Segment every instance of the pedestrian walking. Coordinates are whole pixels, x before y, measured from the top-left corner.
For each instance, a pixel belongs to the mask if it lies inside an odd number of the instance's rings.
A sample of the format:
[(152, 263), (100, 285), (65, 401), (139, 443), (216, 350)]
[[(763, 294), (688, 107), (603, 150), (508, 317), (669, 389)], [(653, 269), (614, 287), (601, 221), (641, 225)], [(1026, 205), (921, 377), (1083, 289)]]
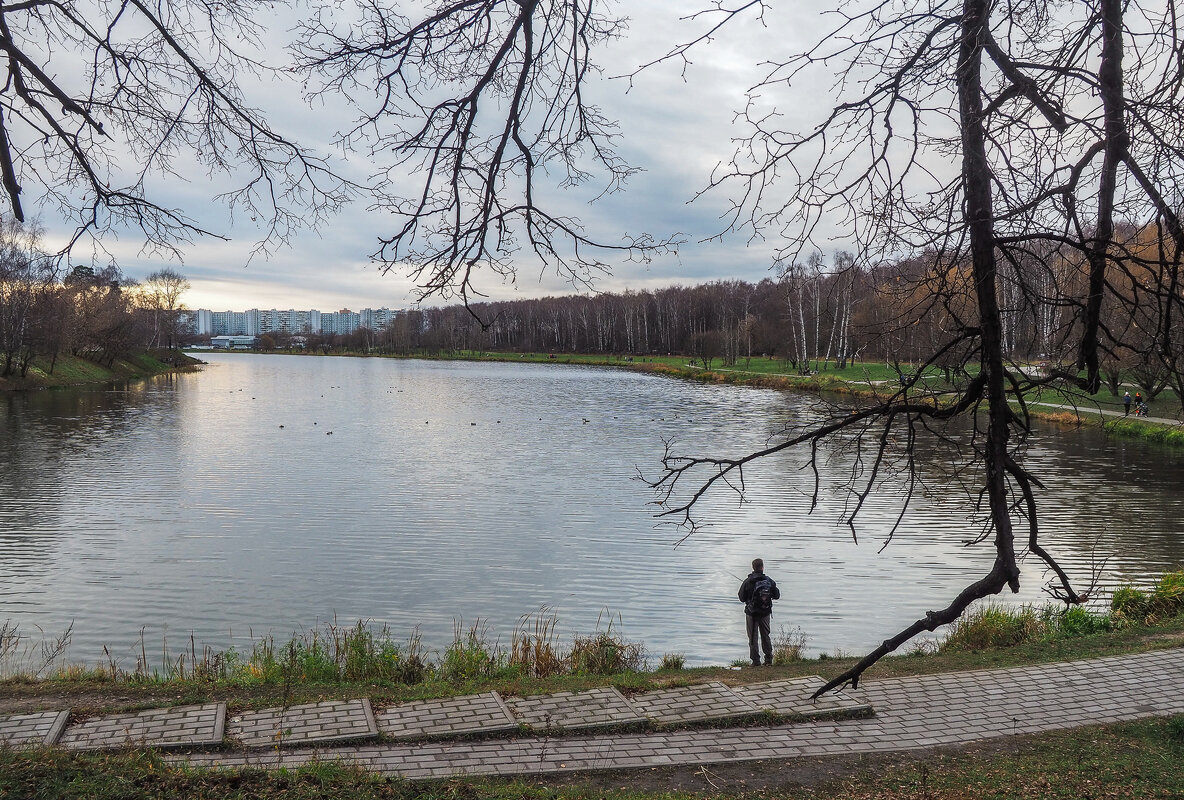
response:
[(749, 644), (749, 653), (753, 667), (761, 664), (760, 655), (763, 650), (765, 666), (771, 665), (773, 660), (773, 651), (771, 637), (771, 625), (772, 601), (780, 599), (781, 594), (774, 580), (764, 574), (764, 564), (762, 559), (758, 558), (752, 561), (752, 571), (742, 583), (738, 593), (739, 600), (745, 604), (746, 626)]
[(1129, 414), (1132, 402), (1132, 399), (1129, 391), (1125, 391), (1122, 400), (1124, 407), (1124, 416), (1130, 415)]

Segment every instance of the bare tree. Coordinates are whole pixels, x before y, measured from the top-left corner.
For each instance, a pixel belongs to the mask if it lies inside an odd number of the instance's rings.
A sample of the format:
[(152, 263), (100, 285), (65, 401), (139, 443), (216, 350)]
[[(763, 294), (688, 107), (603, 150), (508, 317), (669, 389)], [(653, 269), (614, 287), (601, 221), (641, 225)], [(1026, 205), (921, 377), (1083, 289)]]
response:
[(583, 287), (608, 268), (603, 255), (640, 259), (674, 246), (674, 236), (658, 240), (644, 232), (625, 232), (617, 242), (595, 238), (555, 199), (552, 182), (569, 189), (602, 179), (602, 193), (618, 192), (635, 172), (613, 149), (617, 125), (585, 97), (589, 78), (600, 70), (590, 56), (595, 47), (622, 34), (624, 21), (601, 12), (598, 0), (447, 0), (435, 4), (422, 19), (407, 18), (380, 0), (359, 1), (360, 20), (344, 18), (329, 6), (303, 27), (296, 51), (301, 69), (324, 80), (320, 93), (373, 96), (356, 125), (341, 136), (344, 147), (361, 149), (380, 163), (378, 207), (394, 214), (397, 223), (374, 257), (389, 269), (407, 263), (424, 296), (458, 297), (466, 303), (480, 294), (476, 274), (483, 269), (512, 280), (516, 263), (527, 255)]
[[(1174, 7), (1156, 9), (1103, 0), (1066, 5), (1027, 0), (1002, 5), (983, 0), (926, 0), (904, 6), (885, 0), (856, 0), (835, 14), (835, 27), (805, 52), (766, 55), (767, 74), (747, 97), (737, 152), (711, 176), (707, 188), (733, 197), (727, 230), (777, 239), (779, 265), (789, 265), (820, 246), (824, 225), (843, 224), (859, 267), (893, 259), (903, 290), (895, 324), (913, 327), (937, 313), (941, 323), (901, 340), (926, 349), (897, 389), (786, 435), (761, 451), (732, 457), (666, 454), (663, 473), (654, 480), (670, 519), (693, 528), (698, 501), (717, 488), (744, 493), (743, 470), (768, 455), (797, 449), (817, 477), (823, 444), (839, 439), (857, 450), (859, 468), (849, 479), (848, 523), (855, 534), (866, 499), (886, 479), (904, 481), (899, 525), (909, 525), (907, 510), (919, 478), (916, 451), (924, 437), (952, 441), (945, 424), (966, 419), (972, 431), (955, 464), (985, 519), (981, 538), (995, 548), (991, 567), (946, 604), (894, 635), (822, 690), (857, 681), (870, 665), (914, 636), (952, 622), (974, 601), (1020, 586), (1019, 549), (1026, 549), (1054, 575), (1047, 590), (1068, 604), (1086, 599), (1040, 541), (1039, 478), (1024, 466), (1030, 392), (1052, 386), (1089, 395), (1100, 390), (1103, 357), (1129, 345), (1120, 318), (1151, 309), (1152, 348), (1161, 361), (1172, 361), (1181, 311), (1179, 267), (1184, 240), (1175, 188), (1184, 176), (1184, 74), (1176, 67), (1184, 51)], [(377, 103), (345, 140), (396, 151), (387, 186), (396, 189), (395, 173), (413, 166), (421, 178), (411, 193), (387, 202), (400, 221), (378, 255), (391, 263), (405, 258), (426, 293), (469, 295), (478, 265), (511, 276), (520, 233), (537, 259), (579, 278), (604, 265), (584, 256), (590, 242), (568, 217), (542, 211), (538, 183), (543, 163), (557, 166), (566, 184), (587, 179), (580, 157), (585, 147), (616, 188), (630, 172), (607, 147), (612, 124), (585, 103), (581, 89), (592, 68), (591, 47), (621, 32), (621, 23), (597, 13), (592, 0), (448, 0), (416, 22), (401, 18), (373, 0), (365, 0), (365, 23), (349, 30), (323, 19), (308, 27), (303, 66), (324, 72), (333, 91), (377, 79)], [(752, 13), (768, 24), (773, 0), (750, 0), (730, 6), (718, 1), (688, 18), (702, 31), (651, 64), (682, 63), (739, 17)], [(1004, 351), (1023, 311), (1041, 321), (1052, 365), (1046, 374), (1031, 376)], [(837, 99), (812, 128), (786, 130), (780, 108), (800, 102), (797, 86), (834, 85)], [(800, 354), (818, 353), (817, 318), (812, 333), (803, 318), (816, 299), (802, 296), (795, 305)], [(1133, 248), (1119, 234), (1124, 224), (1157, 227), (1155, 253)], [(920, 376), (935, 363), (960, 377), (952, 387), (929, 389)], [(659, 312), (681, 314), (692, 337), (706, 331), (699, 310), (668, 305)], [(635, 233), (616, 248), (641, 256), (657, 244)]]
[(17, 372), (23, 379), (35, 353), (38, 308), (53, 287), (56, 276), (52, 260), (42, 251), (40, 243), (41, 232), (37, 227), (24, 224), (7, 215), (0, 217), (0, 377), (7, 377)]
[(7, 73), (0, 89), (0, 183), (9, 208), (17, 220), (25, 220), (31, 201), (68, 217), (76, 226), (70, 245), (87, 235), (98, 236), (129, 227), (141, 231), (150, 250), (172, 252), (195, 235), (214, 235), (203, 224), (151, 197), (152, 176), (178, 179), (191, 158), (211, 173), (231, 174), (239, 182), (222, 195), (229, 205), (261, 226), (263, 249), (284, 242), (296, 230), (338, 207), (354, 188), (332, 173), (325, 163), (271, 128), (260, 114), (246, 103), (237, 81), (242, 74), (266, 69), (251, 54), (265, 28), (257, 17), (269, 4), (255, 0), (231, 0), (211, 3), (176, 0), (30, 0), (0, 7), (0, 41)]
[[(845, 63), (839, 85), (850, 90), (816, 128), (800, 134), (779, 129), (778, 116), (753, 99), (748, 108), (749, 135), (732, 163), (714, 178), (716, 187), (739, 186), (733, 226), (780, 230), (787, 260), (808, 245), (823, 214), (839, 214), (858, 221), (851, 232), (865, 254), (889, 248), (927, 252), (929, 304), (947, 313), (950, 329), (921, 367), (958, 353), (968, 379), (954, 391), (928, 391), (913, 379), (882, 401), (794, 434), (758, 453), (732, 458), (667, 455), (665, 473), (654, 482), (670, 504), (667, 513), (693, 526), (695, 505), (713, 486), (730, 486), (742, 492), (743, 467), (768, 454), (805, 446), (812, 465), (820, 442), (843, 431), (866, 440), (872, 454), (847, 517), (853, 532), (864, 500), (887, 471), (897, 468), (913, 486), (915, 447), (924, 430), (968, 414), (976, 434), (962, 461), (978, 472), (978, 500), (988, 518), (982, 538), (991, 540), (996, 554), (990, 570), (947, 604), (891, 637), (823, 689), (856, 681), (871, 664), (917, 634), (952, 622), (976, 599), (1019, 587), (1018, 547), (1025, 547), (1055, 576), (1047, 590), (1069, 604), (1086, 599), (1039, 540), (1038, 479), (1022, 463), (1029, 423), (1024, 398), (1036, 387), (1055, 385), (1093, 394), (1100, 388), (1099, 353), (1121, 346), (1120, 329), (1102, 327), (1104, 307), (1117, 296), (1108, 273), (1150, 269), (1157, 277), (1155, 327), (1160, 353), (1171, 348), (1163, 332), (1174, 328), (1180, 301), (1177, 277), (1181, 241), (1179, 220), (1168, 199), (1184, 161), (1179, 147), (1158, 126), (1175, 132), (1179, 124), (1181, 75), (1169, 66), (1180, 51), (1176, 18), (1126, 7), (1117, 0), (1051, 9), (1041, 2), (994, 6), (986, 0), (930, 1), (901, 14), (897, 5), (872, 2), (856, 13), (846, 8), (836, 29), (819, 46), (773, 65), (760, 89), (774, 92), (819, 66)], [(1081, 265), (1081, 271), (1054, 296), (1038, 294), (1011, 269), (1013, 294), (1030, 306), (1058, 304), (1072, 310), (1072, 324), (1064, 327), (1051, 374), (1034, 379), (1004, 355), (1005, 267), (1016, 268), (1033, 253)], [(1157, 219), (1167, 251), (1149, 260), (1115, 237), (1117, 212), (1131, 219)], [(782, 164), (811, 164), (787, 194), (792, 200), (771, 208), (763, 201)], [(940, 171), (937, 158), (957, 154), (958, 171)], [(1146, 37), (1124, 66), (1124, 42)], [(956, 139), (943, 136), (948, 119), (956, 121)], [(1127, 85), (1136, 87), (1138, 102), (1123, 97)], [(675, 492), (688, 479), (693, 490), (681, 498)]]
[(179, 312), (184, 309), (181, 299), (182, 295), (192, 287), (184, 275), (170, 268), (165, 268), (149, 274), (141, 286), (141, 292), (153, 322), (153, 334), (150, 346), (159, 348), (162, 334), (164, 334), (166, 347), (172, 348), (176, 346)]

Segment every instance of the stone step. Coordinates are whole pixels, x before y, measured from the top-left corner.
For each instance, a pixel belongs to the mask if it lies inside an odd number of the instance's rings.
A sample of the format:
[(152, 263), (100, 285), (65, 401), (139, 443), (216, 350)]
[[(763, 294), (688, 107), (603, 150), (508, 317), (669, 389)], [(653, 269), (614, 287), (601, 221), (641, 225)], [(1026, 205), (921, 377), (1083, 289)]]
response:
[(825, 684), (824, 680), (816, 675), (800, 678), (737, 686), (736, 691), (754, 706), (785, 717), (811, 719), (824, 717), (865, 716), (872, 714), (872, 708), (862, 693), (850, 690), (832, 691), (816, 700), (811, 700), (811, 695)]
[(244, 712), (231, 718), (228, 727), (228, 736), (246, 748), (260, 748), (354, 741), (378, 737), (378, 730), (369, 699), (346, 701), (331, 701)]
[(69, 716), (69, 710), (62, 711), (50, 711), (0, 717), (0, 747), (9, 748), (32, 746), (48, 746), (56, 744), (64, 730)]
[(376, 716), (379, 731), (385, 736), (396, 739), (411, 739), (452, 736), (493, 734), (516, 731), (520, 726), (499, 695), (492, 691), (487, 693), (434, 700), (419, 701), (400, 704), (381, 711)]
[(739, 720), (761, 716), (762, 710), (737, 692), (722, 683), (710, 683), (638, 693), (630, 698), (631, 703), (648, 718), (661, 725), (672, 725), (731, 719)]
[(597, 728), (639, 725), (645, 724), (646, 716), (617, 690), (612, 687), (603, 687), (581, 692), (567, 692), (506, 699), (507, 706), (520, 723), (537, 732), (552, 730), (579, 730)]
[(650, 722), (661, 726), (708, 722), (741, 721), (769, 713), (788, 719), (867, 716), (874, 711), (861, 692), (832, 692), (815, 701), (809, 698), (825, 681), (814, 676), (731, 687), (718, 682), (638, 693), (626, 698), (614, 687), (504, 699), (495, 692), (399, 704), (375, 715), (368, 700), (334, 701), (244, 712), (227, 721), (224, 703), (177, 707), (98, 717), (68, 726), (69, 711), (53, 711), (0, 717), (0, 747), (59, 744), (70, 749), (112, 749), (127, 746), (170, 747), (214, 747), (222, 744), (224, 735), (248, 749), (347, 742), (376, 738), (380, 733), (388, 738), (405, 740), (506, 733), (525, 727), (536, 733), (638, 727)]
[(84, 750), (113, 749), (130, 746), (155, 748), (202, 747), (221, 746), (225, 729), (226, 703), (209, 704), (152, 709), (139, 712), (102, 716), (67, 725), (59, 740), (60, 745), (69, 749)]

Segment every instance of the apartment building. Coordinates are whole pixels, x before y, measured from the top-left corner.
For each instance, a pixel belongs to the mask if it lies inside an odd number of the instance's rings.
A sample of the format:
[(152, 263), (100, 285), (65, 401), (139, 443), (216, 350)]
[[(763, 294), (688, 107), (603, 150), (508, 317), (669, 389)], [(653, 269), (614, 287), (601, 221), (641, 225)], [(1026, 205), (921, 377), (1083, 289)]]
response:
[(321, 312), (314, 309), (308, 310), (250, 309), (246, 311), (214, 311), (202, 308), (184, 313), (196, 334), (204, 336), (257, 336), (270, 331), (280, 331), (295, 335), (306, 334), (347, 335), (362, 327), (379, 330), (391, 324), (402, 312), (383, 307), (378, 309), (366, 308), (358, 312), (346, 309), (334, 312)]

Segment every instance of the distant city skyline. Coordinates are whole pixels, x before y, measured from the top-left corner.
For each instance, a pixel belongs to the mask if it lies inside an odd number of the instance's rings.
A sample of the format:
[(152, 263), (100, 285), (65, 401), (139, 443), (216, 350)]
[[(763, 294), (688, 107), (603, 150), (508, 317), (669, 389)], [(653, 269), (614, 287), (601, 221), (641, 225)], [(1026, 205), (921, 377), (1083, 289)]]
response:
[(346, 308), (331, 312), (322, 312), (317, 309), (267, 309), (253, 308), (243, 311), (200, 309), (188, 309), (185, 314), (195, 333), (200, 336), (256, 336), (273, 331), (291, 334), (314, 334), (347, 335), (362, 327), (377, 330), (388, 327), (406, 309), (374, 308), (366, 307), (356, 311)]

